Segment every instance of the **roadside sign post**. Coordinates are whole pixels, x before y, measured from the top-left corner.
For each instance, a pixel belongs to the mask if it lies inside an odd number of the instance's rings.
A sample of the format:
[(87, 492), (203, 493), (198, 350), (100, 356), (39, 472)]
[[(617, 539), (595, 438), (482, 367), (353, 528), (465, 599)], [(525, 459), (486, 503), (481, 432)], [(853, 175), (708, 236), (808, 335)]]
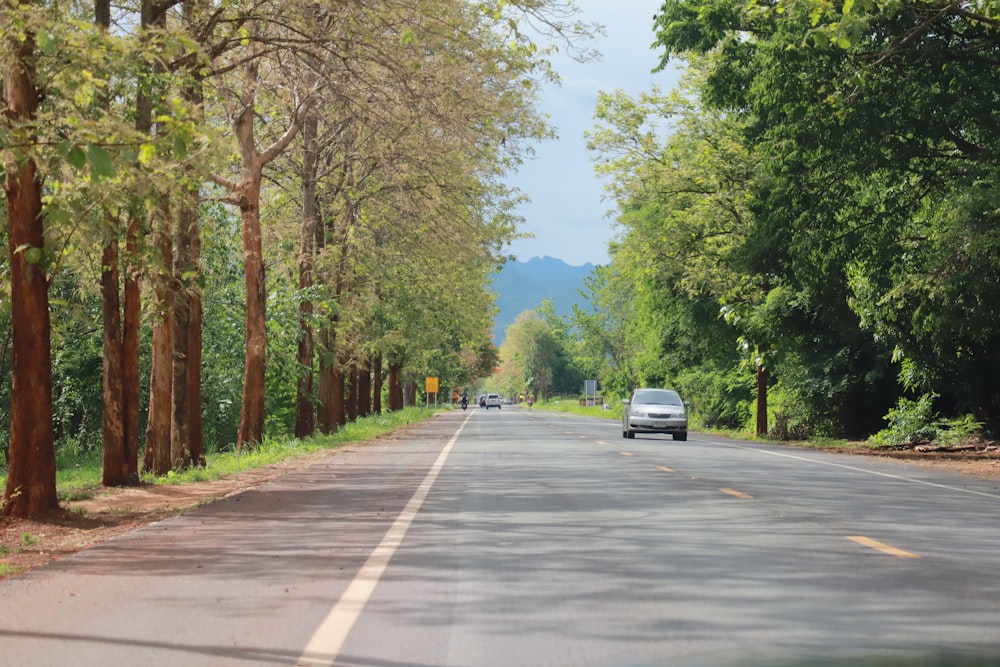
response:
[(585, 405), (590, 406), (596, 405), (597, 389), (597, 381), (595, 380), (589, 379), (584, 382), (585, 386), (584, 390), (585, 398)]
[(433, 392), (435, 399), (434, 397), (435, 406), (437, 406), (437, 395), (439, 388), (439, 381), (438, 377), (432, 377), (428, 376), (425, 381), (426, 407), (429, 407), (430, 401), (430, 396)]

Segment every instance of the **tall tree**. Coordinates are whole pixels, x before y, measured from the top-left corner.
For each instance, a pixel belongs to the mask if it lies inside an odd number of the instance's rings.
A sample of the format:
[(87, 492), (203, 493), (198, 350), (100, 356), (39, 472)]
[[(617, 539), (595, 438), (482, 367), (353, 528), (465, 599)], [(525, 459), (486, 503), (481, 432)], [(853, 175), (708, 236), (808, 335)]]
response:
[[(124, 273), (120, 245), (122, 217), (109, 214), (107, 219), (106, 240), (102, 253), (101, 276), (103, 327), (103, 452), (102, 483), (107, 486), (133, 485), (138, 483), (139, 359), (139, 303), (136, 273), (126, 262)], [(95, 23), (101, 35), (108, 37), (111, 25), (111, 6), (109, 0), (95, 0)], [(132, 257), (136, 254), (135, 243), (126, 242), (126, 255)], [(122, 276), (125, 280), (125, 314), (122, 313)], [(106, 95), (99, 101), (109, 102)], [(134, 235), (134, 228), (129, 226), (130, 233)]]
[[(977, 252), (965, 255), (961, 263), (972, 270), (944, 271), (937, 260), (961, 247), (994, 247), (979, 223), (986, 211), (976, 193), (996, 178), (996, 93), (1000, 73), (995, 55), (1000, 38), (994, 3), (971, 5), (944, 2), (846, 3), (842, 6), (798, 0), (767, 6), (740, 1), (715, 3), (710, 14), (687, 2), (666, 3), (658, 21), (660, 39), (669, 57), (690, 49), (717, 54), (705, 93), (714, 104), (746, 119), (747, 137), (768, 166), (769, 178), (757, 197), (753, 247), (746, 259), (779, 268), (788, 286), (798, 289), (798, 307), (785, 322), (793, 333), (802, 324), (829, 343), (842, 338), (821, 356), (838, 360), (836, 370), (823, 358), (801, 363), (809, 348), (795, 350), (794, 333), (785, 349), (796, 352), (798, 369), (813, 367), (813, 386), (834, 389), (822, 398), (858, 414), (886, 393), (878, 370), (894, 345), (903, 389), (946, 393), (943, 402), (975, 411), (986, 421), (997, 422), (1000, 391), (989, 351), (996, 347), (996, 312), (979, 304), (992, 303), (996, 262)], [(968, 304), (958, 330), (948, 312), (956, 301)], [(852, 394), (869, 398), (854, 406), (842, 399)], [(866, 378), (864, 387), (844, 381), (850, 376)], [(853, 357), (848, 371), (839, 364)], [(948, 380), (962, 376), (961, 387)], [(851, 348), (866, 352), (851, 356)]]
[[(745, 267), (741, 254), (751, 230), (752, 212), (749, 206), (760, 173), (758, 161), (742, 142), (743, 128), (731, 115), (706, 108), (699, 97), (706, 63), (692, 58), (681, 88), (667, 95), (656, 89), (633, 98), (620, 92), (601, 94), (595, 114), (598, 123), (588, 135), (588, 145), (597, 155), (597, 172), (611, 177), (609, 189), (618, 202), (622, 236), (613, 249), (612, 269), (599, 285), (599, 299), (630, 325), (615, 324), (631, 350), (617, 356), (628, 370), (630, 384), (669, 384), (677, 386), (686, 367), (703, 366), (701, 385), (683, 387), (686, 395), (705, 404), (714, 373), (707, 370), (708, 366), (730, 363), (738, 345), (751, 367), (756, 387), (756, 433), (767, 433), (768, 360), (764, 352), (775, 337), (774, 328), (758, 316), (767, 297), (767, 286), (776, 281), (766, 267)], [(616, 378), (611, 386), (619, 386), (624, 378)], [(673, 128), (673, 134), (665, 135), (665, 126)], [(720, 313), (728, 324), (717, 322)]]
[(311, 436), (315, 429), (314, 390), (314, 350), (313, 303), (311, 297), (307, 296), (314, 286), (314, 271), (317, 248), (318, 215), (317, 178), (317, 142), (318, 118), (312, 107), (305, 109), (302, 132), (303, 154), (301, 173), (303, 198), (298, 263), (298, 288), (302, 296), (299, 306), (301, 330), (297, 352), (298, 372), (296, 407), (295, 436), (301, 438)]
[(24, 21), (19, 12), (32, 7), (7, 2), (0, 10), (0, 18), (3, 36), (5, 112), (3, 118), (3, 131), (8, 137), (4, 153), (5, 175), (4, 185), (8, 220), (8, 246), (11, 277), (12, 355), (11, 432), (7, 485), (4, 491), (2, 511), (9, 516), (40, 517), (58, 509), (55, 479), (55, 455), (52, 416), (51, 328), (49, 310), (42, 200), (42, 183), (33, 151), (37, 143), (35, 124), (39, 103), (37, 72), (35, 66), (36, 38), (31, 21)]
[(553, 332), (540, 315), (534, 311), (524, 311), (507, 330), (505, 340), (501, 350), (501, 357), (505, 365), (509, 364), (515, 368), (522, 382), (521, 389), (535, 400), (548, 398), (553, 388), (560, 355), (562, 351), (559, 342)]
[[(171, 444), (171, 426), (174, 337), (174, 306), (176, 294), (173, 278), (173, 249), (170, 200), (160, 187), (150, 197), (150, 244), (153, 250), (153, 260), (148, 266), (154, 291), (154, 315), (148, 409), (143, 469), (162, 476), (172, 469)], [(165, 92), (161, 78), (167, 71), (165, 59), (158, 57), (152, 60), (147, 81), (151, 84), (138, 92), (136, 115), (136, 130), (151, 138), (155, 137), (154, 115), (163, 110)], [(169, 7), (152, 0), (142, 0), (140, 26), (143, 37), (157, 44), (162, 39), (167, 26), (167, 11)]]
[[(251, 41), (241, 72), (239, 88), (226, 97), (227, 113), (238, 145), (241, 177), (235, 181), (217, 175), (214, 180), (230, 192), (227, 201), (238, 207), (242, 223), (243, 258), (246, 281), (245, 361), (241, 415), (236, 447), (252, 446), (262, 440), (264, 424), (264, 371), (266, 355), (266, 286), (260, 215), (260, 197), (264, 168), (278, 156), (294, 139), (299, 130), (298, 109), (293, 107), (285, 132), (263, 150), (258, 146), (255, 129), (258, 118), (256, 112), (258, 100), (265, 47), (260, 38), (266, 21), (262, 18), (250, 24), (251, 32), (259, 38)], [(227, 86), (222, 86), (223, 91), (232, 90)]]

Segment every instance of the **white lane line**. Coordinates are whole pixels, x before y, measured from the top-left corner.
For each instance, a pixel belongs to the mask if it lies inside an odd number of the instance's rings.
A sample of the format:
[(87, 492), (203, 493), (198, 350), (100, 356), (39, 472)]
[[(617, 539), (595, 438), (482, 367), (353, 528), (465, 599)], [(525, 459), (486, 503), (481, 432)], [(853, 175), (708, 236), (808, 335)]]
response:
[(891, 479), (947, 490), (994, 499), (1000, 499), (1000, 494), (991, 493), (920, 480), (902, 476), (829, 461), (823, 461), (803, 456), (766, 450), (748, 446), (716, 441), (704, 441), (712, 444), (786, 458), (804, 461), (832, 467), (836, 467)]
[(394, 554), (400, 545), (438, 476), (461, 433), (473, 413), (469, 413), (442, 451), (413, 496), (356, 575), (342, 596), (315, 632), (296, 663), (296, 667), (330, 666), (334, 664), (348, 635), (374, 591)]

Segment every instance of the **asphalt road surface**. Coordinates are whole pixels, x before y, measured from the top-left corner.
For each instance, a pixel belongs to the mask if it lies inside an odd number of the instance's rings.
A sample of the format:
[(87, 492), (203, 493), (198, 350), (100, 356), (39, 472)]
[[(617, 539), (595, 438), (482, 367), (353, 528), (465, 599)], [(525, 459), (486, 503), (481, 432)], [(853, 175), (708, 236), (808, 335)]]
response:
[(831, 454), (692, 434), (684, 444), (659, 435), (624, 440), (616, 422), (508, 408), (449, 412), (387, 440), (351, 447), (306, 470), (177, 518), (170, 519), (0, 584), (0, 666), (156, 666), (337, 665), (357, 667), (675, 666), (680, 667), (975, 667), (1000, 665), (1000, 491), (997, 484), (887, 460)]

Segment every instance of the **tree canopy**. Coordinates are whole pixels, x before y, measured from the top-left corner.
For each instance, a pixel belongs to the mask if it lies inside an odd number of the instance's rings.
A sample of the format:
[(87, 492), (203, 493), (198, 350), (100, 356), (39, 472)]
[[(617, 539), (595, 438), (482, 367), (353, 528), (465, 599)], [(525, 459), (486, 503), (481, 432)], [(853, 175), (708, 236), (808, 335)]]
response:
[(756, 401), (762, 401), (761, 376), (771, 398), (771, 422), (804, 433), (862, 436), (872, 433), (898, 398), (932, 394), (945, 414), (969, 413), (995, 429), (998, 416), (996, 275), (999, 264), (994, 232), (996, 207), (998, 51), (1000, 35), (996, 3), (784, 1), (665, 1), (654, 22), (662, 64), (682, 62), (687, 76), (681, 89), (665, 94), (655, 90), (634, 98), (610, 92), (601, 97), (590, 138), (599, 171), (611, 177), (621, 231), (612, 248), (612, 265), (600, 272), (595, 291), (605, 322), (586, 321), (586, 337), (607, 341), (603, 379), (614, 386), (650, 382), (675, 385), (711, 409), (701, 414), (707, 423), (748, 420), (750, 367), (758, 366)]
[[(99, 0), (92, 6), (61, 2), (7, 5), (3, 8), (6, 115), (1, 128), (7, 180), (21, 178), (34, 189), (8, 187), (4, 201), (11, 262), (42, 271), (27, 302), (24, 275), (4, 269), (18, 308), (2, 312), (4, 331), (13, 331), (14, 383), (3, 390), (15, 413), (3, 429), (30, 421), (56, 425), (46, 434), (11, 430), (4, 512), (37, 515), (53, 509), (53, 470), (37, 453), (68, 446), (91, 452), (105, 447), (106, 481), (117, 484), (137, 481), (136, 451), (145, 445), (144, 468), (157, 473), (199, 462), (204, 447), (251, 446), (263, 437), (331, 428), (400, 395), (427, 374), (458, 382), (491, 371), (489, 277), (518, 233), (514, 208), (521, 195), (506, 188), (503, 179), (551, 129), (536, 107), (538, 83), (555, 77), (546, 58), (557, 45), (586, 58), (586, 40), (595, 28), (578, 20), (576, 7), (548, 0), (343, 2), (323, 8), (313, 3), (109, 3)], [(24, 412), (39, 398), (25, 391), (20, 360), (29, 343), (16, 322), (34, 323), (50, 303), (54, 325), (31, 340), (53, 340), (53, 358), (32, 357), (32, 368), (53, 368), (52, 417)], [(35, 93), (37, 104), (12, 111), (16, 96)], [(16, 221), (39, 225), (24, 237)], [(104, 431), (92, 426), (103, 404)], [(28, 507), (17, 498), (42, 497)]]

